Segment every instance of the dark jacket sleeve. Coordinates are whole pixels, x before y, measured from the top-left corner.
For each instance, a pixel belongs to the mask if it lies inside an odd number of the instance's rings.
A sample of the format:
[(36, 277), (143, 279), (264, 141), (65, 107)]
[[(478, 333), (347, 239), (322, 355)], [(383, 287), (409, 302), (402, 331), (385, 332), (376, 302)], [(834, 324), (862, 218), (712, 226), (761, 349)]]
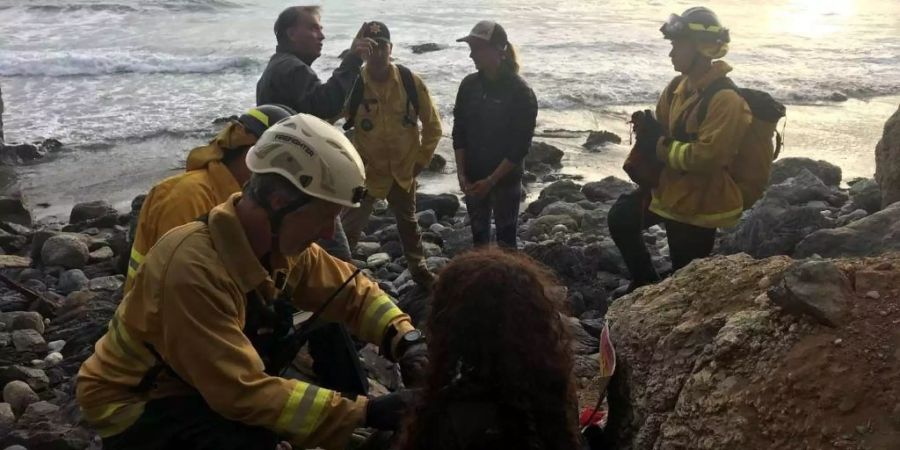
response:
[(454, 123), (452, 133), (453, 146), (454, 150), (461, 149), (465, 149), (467, 140), (465, 117), (466, 113), (464, 108), (466, 92), (468, 88), (470, 78), (466, 77), (461, 83), (459, 88), (457, 94), (453, 111)]
[(301, 63), (292, 64), (277, 72), (272, 80), (275, 90), (287, 98), (282, 99), (278, 94), (270, 100), (275, 103), (282, 103), (292, 107), (298, 112), (307, 113), (326, 120), (338, 117), (342, 112), (345, 100), (357, 78), (359, 74), (362, 61), (358, 56), (350, 54), (346, 57), (327, 82), (322, 83), (314, 71), (308, 65)]
[(515, 164), (520, 165), (530, 148), (536, 124), (536, 117), (538, 109), (535, 95), (532, 89), (527, 86), (522, 86), (511, 103), (511, 117), (509, 138), (505, 158)]

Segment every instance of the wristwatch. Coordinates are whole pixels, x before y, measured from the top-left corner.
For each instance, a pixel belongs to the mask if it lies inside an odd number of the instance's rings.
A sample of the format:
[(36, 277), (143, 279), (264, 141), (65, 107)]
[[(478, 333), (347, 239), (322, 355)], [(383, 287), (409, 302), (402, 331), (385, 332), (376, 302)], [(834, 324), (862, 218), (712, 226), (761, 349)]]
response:
[(380, 348), (382, 356), (391, 361), (396, 362), (396, 356), (402, 355), (409, 347), (416, 343), (425, 342), (425, 335), (419, 330), (415, 329), (406, 333), (402, 336), (397, 344), (397, 355), (393, 355), (393, 350), (391, 344), (398, 331), (395, 327), (391, 326), (386, 333), (381, 347)]

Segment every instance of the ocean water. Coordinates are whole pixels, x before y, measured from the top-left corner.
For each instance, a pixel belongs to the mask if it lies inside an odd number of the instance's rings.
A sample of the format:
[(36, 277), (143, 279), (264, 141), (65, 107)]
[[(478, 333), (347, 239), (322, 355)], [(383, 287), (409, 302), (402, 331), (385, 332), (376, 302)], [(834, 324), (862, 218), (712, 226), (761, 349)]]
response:
[[(211, 123), (215, 118), (239, 113), (254, 104), (255, 83), (274, 47), (272, 23), (286, 3), (269, 0), (0, 0), (0, 80), (6, 105), (4, 120), (7, 141), (54, 137), (67, 144), (67, 150), (46, 162), (18, 169), (18, 184), (32, 203), (50, 203), (39, 215), (65, 213), (72, 202), (104, 198), (121, 205), (182, 164), (186, 150), (208, 139), (216, 129)], [(627, 150), (627, 116), (633, 109), (650, 107), (673, 74), (668, 57), (669, 46), (657, 29), (667, 16), (695, 4), (681, 1), (508, 0), (436, 2), (420, 0), (332, 0), (322, 3), (326, 39), (323, 55), (313, 66), (325, 79), (364, 20), (383, 20), (392, 30), (395, 60), (412, 68), (425, 79), (445, 120), (445, 135), (449, 136), (452, 102), (460, 79), (473, 70), (466, 45), (453, 42), (480, 19), (494, 19), (505, 26), (522, 59), (522, 73), (535, 90), (541, 109), (538, 120), (538, 135), (567, 151), (563, 172), (592, 179), (621, 174), (620, 165)], [(841, 165), (847, 178), (874, 173), (873, 149), (885, 120), (900, 103), (900, 0), (717, 0), (705, 4), (715, 9), (732, 34), (731, 52), (725, 59), (735, 67), (733, 78), (740, 84), (766, 90), (789, 105), (786, 155), (816, 157)], [(626, 138), (625, 143), (593, 154), (579, 148), (585, 136), (577, 130), (610, 129)], [(453, 190), (453, 177), (429, 175), (422, 180), (425, 192)], [(430, 41), (447, 46), (441, 51), (414, 56), (409, 47)], [(449, 138), (443, 140), (438, 152), (450, 157)], [(850, 98), (844, 102), (831, 101), (836, 92)]]

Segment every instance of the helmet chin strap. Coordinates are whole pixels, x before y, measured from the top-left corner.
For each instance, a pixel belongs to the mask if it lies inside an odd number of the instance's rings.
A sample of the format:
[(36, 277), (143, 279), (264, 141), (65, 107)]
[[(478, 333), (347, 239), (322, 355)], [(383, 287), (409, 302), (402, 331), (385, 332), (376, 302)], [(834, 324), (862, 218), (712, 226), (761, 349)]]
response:
[(284, 218), (289, 214), (298, 210), (313, 200), (312, 196), (302, 195), (276, 211), (272, 209), (271, 204), (267, 204), (264, 208), (267, 212), (270, 225), (271, 241), (271, 251), (279, 251), (279, 231)]

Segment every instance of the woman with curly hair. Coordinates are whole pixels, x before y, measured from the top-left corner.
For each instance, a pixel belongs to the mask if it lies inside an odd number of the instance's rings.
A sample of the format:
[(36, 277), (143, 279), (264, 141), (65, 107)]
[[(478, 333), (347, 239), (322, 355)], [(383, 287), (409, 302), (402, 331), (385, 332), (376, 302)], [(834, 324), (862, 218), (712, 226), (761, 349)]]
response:
[(405, 431), (402, 447), (406, 450), (495, 450), (499, 449), (568, 450), (579, 448), (571, 346), (571, 338), (560, 316), (560, 304), (547, 294), (547, 288), (555, 285), (550, 271), (528, 257), (495, 248), (483, 248), (457, 257), (442, 272), (435, 287), (433, 308), (428, 321), (430, 369), (420, 403)]

